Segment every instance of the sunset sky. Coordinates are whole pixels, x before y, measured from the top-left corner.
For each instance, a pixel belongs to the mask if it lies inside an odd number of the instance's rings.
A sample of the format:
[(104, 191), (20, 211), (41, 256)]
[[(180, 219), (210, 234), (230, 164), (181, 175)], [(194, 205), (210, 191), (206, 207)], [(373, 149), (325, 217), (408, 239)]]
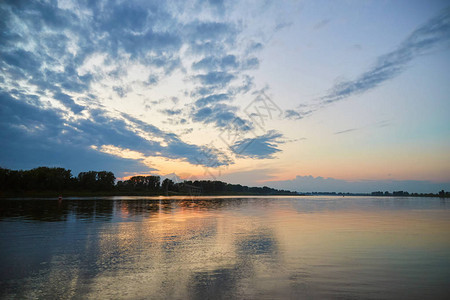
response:
[(206, 1), (2, 1), (0, 5), (0, 167), (14, 169), (28, 169), (40, 166), (57, 166), (71, 169), (74, 175), (86, 170), (110, 170), (119, 178), (142, 174), (164, 175), (173, 174), (182, 179), (206, 179), (303, 191), (371, 192), (377, 190), (407, 190), (411, 192), (436, 192), (442, 189), (450, 190), (450, 9), (448, 1), (230, 1), (210, 0)]

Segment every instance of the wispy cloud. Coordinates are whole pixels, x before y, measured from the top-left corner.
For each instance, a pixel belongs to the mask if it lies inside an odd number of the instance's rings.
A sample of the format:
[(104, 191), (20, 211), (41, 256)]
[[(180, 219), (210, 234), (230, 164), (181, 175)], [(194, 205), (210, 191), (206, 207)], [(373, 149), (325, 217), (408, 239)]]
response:
[(221, 88), (227, 85), (230, 81), (234, 79), (235, 77), (234, 75), (226, 72), (217, 71), (213, 71), (206, 74), (200, 74), (195, 76), (195, 78), (199, 80), (202, 84), (209, 86), (216, 86)]
[(313, 107), (300, 107), (295, 110), (287, 110), (286, 118), (296, 119), (300, 119), (329, 104), (340, 101), (352, 96), (362, 94), (371, 90), (394, 78), (403, 72), (409, 63), (418, 56), (426, 54), (430, 50), (449, 40), (450, 38), (450, 8), (447, 8), (413, 32), (393, 51), (380, 56), (376, 60), (372, 67), (358, 76), (357, 79), (341, 82), (330, 88), (327, 94), (317, 99)]
[(313, 26), (314, 31), (315, 30), (319, 30), (325, 27), (330, 23), (331, 19), (324, 19), (320, 21)]
[(358, 128), (352, 128), (350, 129), (344, 130), (335, 132), (334, 134), (336, 135), (341, 134), (352, 132), (358, 130)]
[(400, 74), (406, 67), (408, 63), (418, 56), (426, 53), (426, 51), (450, 39), (450, 8), (448, 8), (440, 14), (430, 20), (422, 26), (417, 29), (407, 38), (393, 51), (378, 57), (374, 65), (355, 79), (339, 83), (332, 87), (328, 94), (319, 99), (324, 103), (332, 103), (344, 99), (348, 97), (366, 92), (376, 87)]
[(282, 140), (283, 135), (279, 132), (273, 130), (269, 130), (266, 134), (253, 138), (248, 138), (235, 142), (232, 148), (237, 150), (239, 152), (239, 156), (244, 157), (262, 159), (269, 158), (273, 158), (274, 154), (281, 151), (278, 147), (280, 143), (281, 144), (285, 142)]
[(162, 112), (162, 113), (167, 115), (169, 116), (180, 115), (182, 113), (181, 109), (165, 109), (160, 111)]
[(198, 99), (195, 103), (196, 106), (199, 107), (203, 107), (209, 104), (211, 104), (226, 100), (230, 99), (228, 94), (221, 93), (223, 94), (214, 94)]
[(382, 127), (386, 127), (391, 125), (390, 121), (386, 120), (382, 120), (371, 124), (369, 124), (355, 128), (351, 128), (334, 132), (335, 135), (344, 134), (352, 132), (358, 131), (375, 127), (381, 128)]
[(302, 111), (289, 109), (284, 112), (284, 117), (288, 119), (292, 119), (297, 120), (302, 119), (307, 116), (314, 112), (316, 110), (310, 109), (311, 110)]

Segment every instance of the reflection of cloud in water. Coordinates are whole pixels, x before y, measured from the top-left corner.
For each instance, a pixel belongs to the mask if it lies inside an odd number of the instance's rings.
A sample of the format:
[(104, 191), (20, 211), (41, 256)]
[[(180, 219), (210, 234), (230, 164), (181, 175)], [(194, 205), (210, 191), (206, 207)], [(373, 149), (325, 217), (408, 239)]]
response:
[[(156, 298), (177, 297), (184, 298), (189, 295), (195, 298), (202, 298), (213, 295), (217, 292), (224, 296), (239, 290), (238, 286), (245, 285), (246, 278), (252, 278), (259, 272), (264, 272), (265, 259), (252, 257), (264, 255), (273, 262), (272, 252), (276, 250), (275, 238), (263, 227), (251, 217), (243, 221), (240, 216), (226, 211), (227, 204), (223, 202), (205, 201), (191, 202), (185, 201), (172, 204), (169, 209), (166, 202), (164, 209), (152, 214), (141, 222), (120, 222), (99, 237), (100, 250), (99, 261), (101, 265), (109, 262), (109, 267), (96, 277), (91, 287), (91, 296), (126, 297), (125, 292), (132, 298), (145, 297), (152, 294)], [(117, 271), (111, 258), (118, 254), (124, 256), (131, 256), (131, 260), (121, 259)], [(125, 286), (128, 288), (113, 291), (105, 288), (118, 285)], [(225, 208), (225, 212), (217, 213), (219, 208)], [(248, 287), (239, 292), (245, 294)], [(128, 273), (124, 270), (134, 270)]]
[(209, 271), (202, 270), (195, 272), (191, 278), (190, 293), (189, 291), (190, 298), (199, 299), (225, 299), (247, 297), (251, 297), (251, 292), (259, 290), (252, 278), (264, 277), (264, 272), (271, 268), (278, 261), (276, 241), (272, 235), (266, 232), (264, 233), (261, 227), (258, 231), (238, 232), (232, 234), (237, 237), (233, 241), (234, 247), (235, 259), (228, 268), (223, 268), (219, 267)]
[(239, 279), (243, 278), (242, 270), (235, 268), (228, 269), (217, 269), (210, 272), (200, 271), (193, 274), (190, 284), (189, 298), (194, 299), (229, 299), (236, 298), (237, 288), (239, 283)]
[[(148, 216), (140, 222), (121, 222), (112, 226), (108, 225), (100, 236), (99, 241), (101, 250), (98, 257), (99, 264), (108, 266), (100, 276), (96, 277), (91, 287), (93, 295), (108, 295), (112, 297), (125, 297), (125, 290), (121, 289), (114, 291), (104, 288), (116, 285), (127, 286), (126, 290), (132, 298), (153, 295), (164, 295), (168, 297), (182, 297), (185, 293), (191, 274), (201, 270), (212, 270), (222, 265), (228, 266), (232, 253), (222, 241), (218, 244), (217, 231), (226, 227), (213, 216), (204, 211), (206, 205), (202, 202), (198, 203), (177, 202), (171, 203), (164, 202), (158, 209), (143, 209), (141, 204), (135, 207), (133, 203), (120, 203), (121, 208), (128, 204), (127, 212), (128, 216), (139, 215)], [(119, 257), (129, 256), (130, 260), (120, 260), (116, 275), (113, 259), (118, 253)], [(153, 204), (146, 208), (155, 208)], [(133, 270), (133, 272), (124, 272), (124, 270)]]
[(248, 237), (237, 242), (238, 250), (239, 253), (243, 253), (245, 255), (269, 255), (275, 253), (277, 249), (275, 241), (273, 237), (271, 237), (267, 234), (260, 234), (258, 235), (252, 235)]

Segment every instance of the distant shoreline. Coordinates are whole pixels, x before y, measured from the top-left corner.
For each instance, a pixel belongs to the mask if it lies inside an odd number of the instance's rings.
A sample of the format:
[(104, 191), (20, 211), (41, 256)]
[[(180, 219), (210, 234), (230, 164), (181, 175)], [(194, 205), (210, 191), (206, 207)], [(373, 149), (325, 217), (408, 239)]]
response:
[(367, 193), (309, 193), (285, 194), (281, 193), (267, 194), (237, 193), (207, 194), (201, 194), (195, 195), (179, 193), (168, 193), (168, 195), (137, 192), (131, 193), (127, 192), (121, 193), (116, 191), (106, 192), (89, 192), (81, 191), (77, 192), (71, 191), (64, 191), (60, 193), (52, 191), (46, 192), (27, 192), (21, 193), (6, 193), (0, 192), (0, 200), (4, 199), (27, 198), (34, 198), (38, 199), (40, 198), (57, 199), (61, 196), (63, 198), (74, 198), (81, 197), (79, 198), (92, 197), (159, 197), (164, 198), (187, 197), (227, 197), (237, 196), (256, 197), (284, 196), (299, 197), (297, 196), (306, 197), (319, 197), (323, 196), (340, 197), (344, 198), (347, 197), (373, 197), (386, 198), (390, 197), (401, 198), (413, 198), (417, 197), (434, 198), (450, 198), (449, 194), (443, 195), (430, 193), (426, 194), (392, 195), (374, 195)]
[(442, 190), (438, 193), (410, 193), (406, 191), (375, 191), (370, 193), (330, 192), (299, 192), (272, 188), (267, 186), (259, 187), (251, 187), (239, 184), (232, 184), (216, 180), (185, 180), (181, 182), (167, 178), (163, 179), (159, 176), (150, 175), (146, 176), (134, 176), (124, 181), (120, 180), (116, 182), (116, 176), (111, 171), (94, 171), (80, 172), (77, 176), (73, 176), (70, 170), (57, 167), (40, 167), (29, 170), (11, 170), (0, 167), (0, 198), (53, 197), (89, 197), (112, 196), (246, 196), (338, 196), (405, 197), (431, 197), (450, 198), (450, 193)]
[(190, 196), (195, 197), (200, 196), (307, 196), (303, 194), (285, 193), (262, 194), (246, 193), (234, 193), (206, 194), (202, 194), (194, 195), (186, 193), (175, 193), (169, 192), (167, 195), (159, 193), (159, 194), (152, 193), (138, 192), (129, 192), (107, 191), (94, 192), (84, 191), (61, 191), (63, 192), (48, 191), (30, 192), (30, 191), (14, 193), (15, 192), (6, 192), (4, 193), (0, 191), (0, 199), (9, 198), (39, 198), (37, 197), (53, 198), (51, 197), (58, 198), (59, 196), (66, 197), (97, 197), (132, 196), (153, 197), (157, 197), (161, 196), (165, 197), (170, 196)]

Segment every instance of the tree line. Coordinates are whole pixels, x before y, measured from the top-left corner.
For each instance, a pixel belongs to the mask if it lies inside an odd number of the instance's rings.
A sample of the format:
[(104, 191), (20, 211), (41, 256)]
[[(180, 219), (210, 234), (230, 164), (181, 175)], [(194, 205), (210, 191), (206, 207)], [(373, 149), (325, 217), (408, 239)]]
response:
[(114, 190), (116, 178), (112, 172), (104, 171), (96, 171), (80, 172), (77, 177), (72, 176), (71, 170), (60, 168), (39, 167), (29, 170), (11, 170), (0, 167), (0, 191), (12, 191), (16, 192), (25, 191), (58, 191), (58, 192), (70, 190), (106, 191)]
[(437, 193), (410, 193), (406, 191), (394, 191), (391, 193), (388, 191), (384, 191), (386, 192), (380, 191), (372, 192), (371, 195), (374, 196), (391, 196), (400, 197), (404, 196), (419, 197), (435, 197), (446, 198), (450, 198), (450, 192), (449, 192), (442, 190)]
[(134, 176), (126, 180), (116, 182), (116, 177), (111, 171), (94, 171), (80, 172), (77, 177), (72, 175), (71, 170), (55, 167), (40, 167), (29, 170), (12, 170), (0, 167), (0, 194), (11, 194), (40, 192), (75, 193), (79, 192), (92, 193), (103, 193), (123, 195), (224, 195), (234, 195), (239, 194), (246, 195), (297, 195), (297, 193), (285, 190), (279, 190), (267, 187), (251, 187), (219, 181), (204, 180), (175, 182), (167, 178), (162, 181), (160, 176)]

